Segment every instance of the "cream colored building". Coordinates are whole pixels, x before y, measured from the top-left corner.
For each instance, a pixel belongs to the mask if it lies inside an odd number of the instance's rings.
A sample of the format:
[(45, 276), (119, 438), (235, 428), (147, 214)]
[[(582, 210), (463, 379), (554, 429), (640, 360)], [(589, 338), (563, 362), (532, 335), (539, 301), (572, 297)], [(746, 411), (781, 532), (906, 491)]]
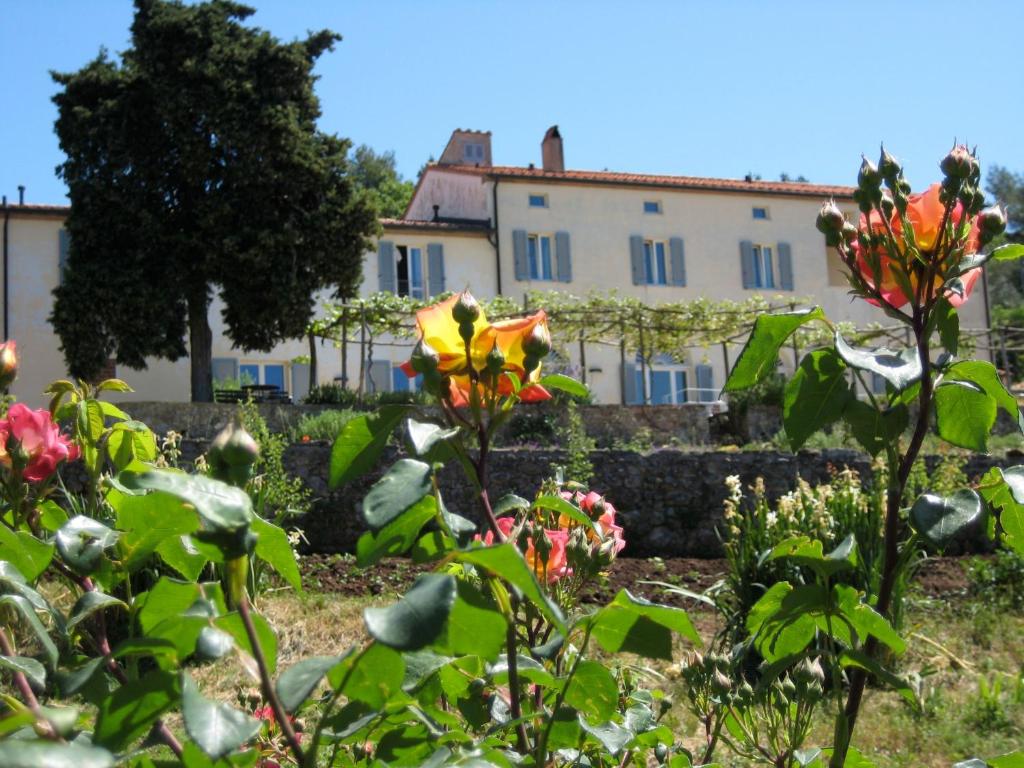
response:
[[(361, 295), (386, 290), (424, 298), (449, 290), (470, 289), (481, 298), (503, 294), (520, 299), (528, 290), (560, 290), (577, 295), (610, 290), (654, 304), (700, 297), (741, 300), (760, 293), (776, 303), (809, 299), (834, 319), (865, 325), (883, 318), (863, 301), (851, 301), (835, 253), (827, 250), (814, 222), (822, 201), (831, 197), (855, 217), (852, 188), (813, 184), (565, 170), (561, 137), (554, 126), (543, 137), (540, 167), (493, 166), (490, 132), (456, 130), (437, 163), (426, 167), (404, 218), (384, 221), (377, 250), (366, 255)], [(65, 374), (59, 343), (47, 320), (66, 242), (62, 227), (66, 207), (14, 205), (3, 208), (5, 239), (5, 336), (18, 340), (23, 367), (13, 394), (34, 403), (47, 382)], [(723, 349), (692, 349), (684, 361), (651, 360), (641, 382), (634, 349), (623, 359), (617, 346), (588, 346), (584, 372), (576, 345), (563, 351), (570, 365), (585, 376), (599, 403), (641, 402), (645, 390), (649, 404), (714, 401), (726, 377)], [(257, 383), (277, 383), (298, 398), (308, 390), (307, 340), (279, 344), (270, 354), (249, 355), (232, 347), (224, 332), (217, 299), (211, 308), (215, 378), (246, 378)], [(188, 359), (175, 362), (155, 361), (143, 372), (116, 367), (116, 374), (137, 389), (136, 399), (184, 401), (189, 397)], [(408, 356), (409, 341), (380, 338), (363, 366), (366, 387), (387, 390), (411, 386), (395, 368)], [(344, 366), (337, 346), (321, 340), (317, 355), (319, 383), (343, 379), (355, 387), (360, 369), (360, 346), (351, 342)], [(985, 300), (967, 302), (960, 315), (963, 329), (986, 327)], [(734, 361), (739, 348), (727, 351)]]

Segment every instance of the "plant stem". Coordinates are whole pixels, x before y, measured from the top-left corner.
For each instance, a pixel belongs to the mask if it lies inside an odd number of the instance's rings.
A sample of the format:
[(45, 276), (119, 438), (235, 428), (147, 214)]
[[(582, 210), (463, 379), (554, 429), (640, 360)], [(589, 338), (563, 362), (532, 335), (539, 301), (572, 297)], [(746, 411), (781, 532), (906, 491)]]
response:
[[(917, 422), (910, 442), (899, 464), (893, 481), (893, 467), (889, 466), (890, 484), (888, 491), (884, 536), (885, 555), (877, 602), (874, 608), (888, 620), (894, 587), (898, 573), (899, 551), (899, 515), (906, 484), (928, 430), (933, 387), (930, 358), (930, 342), (927, 331), (928, 309), (914, 309), (913, 328), (917, 338), (917, 349), (922, 372)], [(850, 674), (850, 686), (843, 717), (837, 718), (834, 749), (829, 768), (842, 768), (856, 723), (867, 679), (867, 671), (855, 667)], [(874, 636), (870, 636), (865, 644), (865, 653), (871, 658), (876, 653), (878, 644)], [(845, 735), (838, 732), (845, 718)]]
[[(43, 715), (38, 701), (26, 676), (21, 671), (13, 671), (13, 676), (15, 683), (21, 694), (23, 701), (35, 717), (37, 722), (37, 726), (46, 730), (45, 736), (50, 739), (61, 740), (53, 726)], [(0, 626), (0, 650), (5, 656), (12, 657), (16, 656), (15, 650), (3, 626)]]
[(252, 654), (256, 661), (260, 676), (262, 691), (265, 699), (271, 707), (278, 724), (298, 764), (302, 765), (304, 761), (304, 755), (297, 736), (279, 698), (276, 693), (251, 615), (248, 596), (244, 591), (238, 605), (238, 612), (244, 626), (251, 645)]

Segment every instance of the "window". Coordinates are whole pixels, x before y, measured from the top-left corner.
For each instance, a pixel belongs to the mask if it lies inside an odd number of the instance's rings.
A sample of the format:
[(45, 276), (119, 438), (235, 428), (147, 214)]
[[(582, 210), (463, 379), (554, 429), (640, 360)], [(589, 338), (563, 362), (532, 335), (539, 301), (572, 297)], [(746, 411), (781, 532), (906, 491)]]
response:
[(423, 375), (420, 374), (411, 379), (399, 365), (395, 365), (392, 369), (392, 392), (422, 391)]
[(527, 252), (530, 280), (553, 280), (552, 261), (552, 237), (548, 235), (529, 235), (527, 239)]
[(773, 261), (772, 248), (769, 246), (757, 244), (753, 245), (754, 265), (754, 287), (759, 288), (775, 288), (776, 284), (773, 266)]
[(288, 391), (285, 382), (285, 365), (281, 363), (242, 363), (238, 367), (239, 382), (241, 386), (251, 386), (256, 385), (273, 386), (282, 391)]
[(764, 207), (753, 207), (752, 212), (753, 219), (765, 220), (769, 219), (769, 213), (768, 208)]
[(397, 295), (421, 299), (425, 298), (424, 283), (423, 258), (422, 249), (418, 247), (399, 246), (395, 247), (399, 254), (396, 261), (397, 279)]
[(681, 404), (689, 402), (688, 389), (688, 377), (687, 372), (681, 365), (668, 363), (660, 364), (656, 363), (643, 368), (638, 361), (635, 370), (635, 387), (636, 397), (638, 402), (642, 399), (644, 390), (644, 374), (646, 370), (648, 404), (653, 405), (664, 405)]
[(484, 161), (484, 148), (482, 143), (467, 143), (463, 145), (464, 159), (468, 162), (479, 163)]
[(662, 213), (662, 205), (660, 201), (644, 201), (643, 206), (643, 212), (646, 214), (658, 214)]
[(666, 257), (666, 244), (662, 241), (649, 241), (644, 241), (644, 258), (645, 282), (650, 285), (667, 285)]
[(548, 208), (548, 200), (547, 195), (539, 194), (531, 194), (529, 197), (529, 207)]

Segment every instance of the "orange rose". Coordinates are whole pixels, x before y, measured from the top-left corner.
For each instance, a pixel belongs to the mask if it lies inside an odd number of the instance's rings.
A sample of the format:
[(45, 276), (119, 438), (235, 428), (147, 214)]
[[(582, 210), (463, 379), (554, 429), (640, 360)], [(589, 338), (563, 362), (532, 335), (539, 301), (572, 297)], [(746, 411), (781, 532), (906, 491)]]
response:
[[(908, 200), (907, 217), (912, 227), (917, 247), (925, 259), (935, 258), (945, 207), (940, 198), (941, 185), (933, 184), (926, 192), (910, 196)], [(854, 241), (853, 247), (857, 257), (857, 267), (862, 278), (870, 285), (877, 287), (886, 303), (897, 309), (907, 304), (912, 298), (907, 296), (893, 274), (894, 258), (884, 247), (877, 247), (876, 252), (879, 258), (880, 274), (876, 274), (858, 241)], [(948, 290), (946, 298), (956, 308), (966, 300), (981, 274), (981, 267), (968, 271), (961, 278), (964, 288), (963, 296)], [(861, 232), (884, 233), (886, 228), (879, 212), (873, 209), (870, 214), (861, 216), (859, 228)], [(979, 247), (979, 229), (976, 219), (970, 228), (964, 248), (964, 255), (976, 253)], [(965, 214), (962, 203), (957, 201), (949, 215), (954, 228), (959, 226)], [(889, 223), (897, 240), (903, 235), (902, 219), (894, 210)], [(937, 273), (928, 298), (932, 298), (944, 282), (943, 276)], [(908, 280), (916, 292), (918, 279), (917, 271), (911, 268)], [(874, 299), (867, 300), (878, 307), (879, 302)]]

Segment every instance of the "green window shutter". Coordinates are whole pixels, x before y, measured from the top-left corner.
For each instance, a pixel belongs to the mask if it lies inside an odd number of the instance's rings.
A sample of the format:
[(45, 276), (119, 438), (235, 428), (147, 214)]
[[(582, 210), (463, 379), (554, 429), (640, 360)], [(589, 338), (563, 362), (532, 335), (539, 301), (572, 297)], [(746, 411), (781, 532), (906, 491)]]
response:
[(742, 281), (742, 285), (744, 289), (748, 289), (755, 288), (755, 275), (756, 273), (754, 259), (755, 259), (752, 241), (741, 241), (740, 246)]
[(571, 282), (572, 278), (571, 256), (570, 249), (570, 238), (568, 232), (561, 231), (556, 233), (555, 238), (556, 274), (558, 282)]
[(529, 268), (527, 254), (527, 231), (520, 229), (512, 231), (515, 280), (524, 281), (529, 280)]
[(371, 393), (391, 391), (392, 381), (392, 365), (390, 361), (384, 360), (372, 360), (367, 367), (366, 372), (366, 379), (364, 386), (366, 392)]
[(782, 242), (777, 244), (779, 276), (779, 285), (782, 290), (793, 291), (794, 287), (792, 259), (790, 244)]
[(394, 247), (394, 243), (389, 241), (380, 241), (378, 245), (378, 265), (379, 291), (396, 293), (396, 280)]
[(671, 262), (671, 284), (678, 286), (687, 286), (686, 275), (684, 243), (682, 237), (672, 237), (669, 241), (670, 256)]
[(435, 296), (445, 292), (445, 274), (443, 245), (440, 243), (429, 243), (427, 247), (428, 263), (428, 288), (429, 296)]
[(646, 283), (643, 246), (644, 244), (643, 237), (639, 235), (632, 235), (630, 238), (630, 257), (632, 280), (633, 285), (640, 285)]
[(696, 382), (698, 390), (698, 400), (701, 402), (714, 402), (717, 398), (714, 389), (714, 383), (713, 370), (711, 366), (706, 364), (695, 365)]
[(238, 362), (237, 358), (213, 358), (211, 362), (212, 376), (214, 382), (223, 381), (237, 381), (239, 377), (238, 368)]
[(636, 405), (641, 404), (641, 389), (637, 387), (638, 372), (637, 364), (627, 362), (622, 364), (622, 403), (625, 405)]

